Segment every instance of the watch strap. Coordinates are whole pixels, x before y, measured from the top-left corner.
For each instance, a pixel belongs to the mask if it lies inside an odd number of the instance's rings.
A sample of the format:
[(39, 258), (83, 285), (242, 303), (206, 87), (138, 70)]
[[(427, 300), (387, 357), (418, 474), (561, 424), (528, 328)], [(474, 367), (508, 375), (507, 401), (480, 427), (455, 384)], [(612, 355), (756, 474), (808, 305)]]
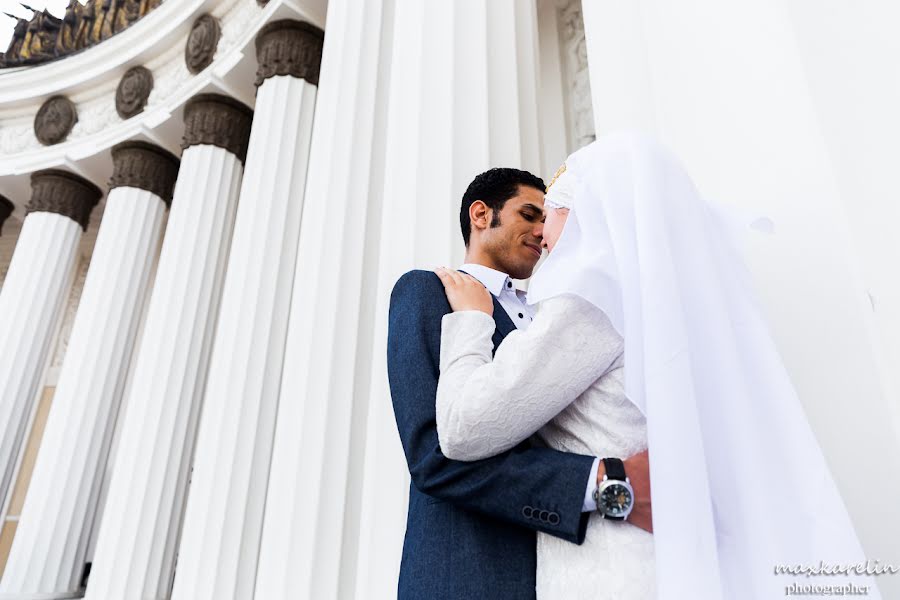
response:
[(627, 476), (625, 470), (623, 461), (618, 458), (602, 458), (605, 468), (607, 479), (625, 481)]

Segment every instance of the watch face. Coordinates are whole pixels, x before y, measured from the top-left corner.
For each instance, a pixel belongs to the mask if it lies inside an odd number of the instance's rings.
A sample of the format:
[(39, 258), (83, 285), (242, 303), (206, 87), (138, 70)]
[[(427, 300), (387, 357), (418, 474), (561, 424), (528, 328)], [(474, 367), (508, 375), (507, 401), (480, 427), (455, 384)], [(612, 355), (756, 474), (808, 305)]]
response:
[(633, 502), (633, 495), (629, 486), (618, 482), (612, 482), (605, 487), (601, 492), (599, 496), (599, 507), (606, 515), (614, 517), (622, 517), (626, 516), (630, 513)]

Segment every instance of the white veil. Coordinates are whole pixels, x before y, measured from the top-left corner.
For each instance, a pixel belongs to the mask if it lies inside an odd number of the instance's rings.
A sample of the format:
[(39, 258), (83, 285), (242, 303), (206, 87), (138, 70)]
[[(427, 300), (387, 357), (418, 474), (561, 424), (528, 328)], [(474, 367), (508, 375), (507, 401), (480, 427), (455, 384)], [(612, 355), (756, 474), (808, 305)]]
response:
[(700, 196), (677, 158), (652, 140), (638, 134), (616, 134), (602, 138), (569, 156), (558, 193), (548, 192), (549, 205), (571, 205), (568, 219), (554, 250), (528, 285), (531, 304), (562, 293), (576, 293), (605, 311), (625, 341), (626, 393), (647, 418), (651, 473), (658, 597), (663, 600), (734, 600), (784, 597), (788, 585), (869, 585), (868, 598), (880, 598), (873, 577), (855, 574), (805, 577), (774, 573), (776, 565), (820, 567), (821, 563), (857, 566), (865, 558), (848, 514), (750, 289), (748, 274), (724, 219)]

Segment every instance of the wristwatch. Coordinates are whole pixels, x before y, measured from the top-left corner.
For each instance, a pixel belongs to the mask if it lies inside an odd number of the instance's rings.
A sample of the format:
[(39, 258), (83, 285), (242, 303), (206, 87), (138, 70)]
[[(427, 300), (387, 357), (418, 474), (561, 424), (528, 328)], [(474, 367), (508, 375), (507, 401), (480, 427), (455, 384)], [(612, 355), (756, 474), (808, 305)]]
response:
[(593, 494), (598, 512), (606, 519), (624, 521), (630, 514), (634, 505), (634, 491), (626, 474), (623, 461), (617, 458), (604, 458), (605, 474), (602, 482), (598, 485)]

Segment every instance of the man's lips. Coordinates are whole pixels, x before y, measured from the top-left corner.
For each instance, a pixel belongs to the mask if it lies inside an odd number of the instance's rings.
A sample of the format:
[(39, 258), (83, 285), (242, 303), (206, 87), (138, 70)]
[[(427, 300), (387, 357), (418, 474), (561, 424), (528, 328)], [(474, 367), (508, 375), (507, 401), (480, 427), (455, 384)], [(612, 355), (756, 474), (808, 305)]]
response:
[(527, 243), (525, 243), (526, 248), (527, 247), (535, 253), (538, 258), (540, 258), (542, 252), (540, 247), (538, 245)]

